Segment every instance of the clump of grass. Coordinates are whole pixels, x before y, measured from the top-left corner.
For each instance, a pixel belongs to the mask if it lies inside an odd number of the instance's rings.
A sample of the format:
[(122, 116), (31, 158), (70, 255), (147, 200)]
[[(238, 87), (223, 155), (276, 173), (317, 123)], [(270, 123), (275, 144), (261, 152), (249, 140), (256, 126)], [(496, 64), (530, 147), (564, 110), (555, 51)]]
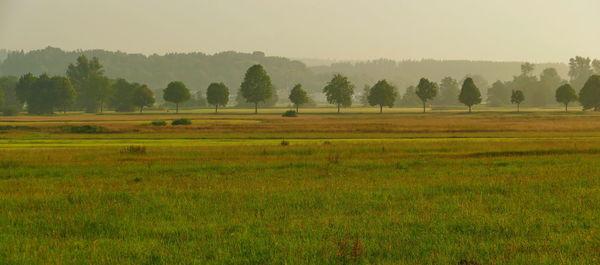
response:
[(331, 164), (339, 164), (340, 160), (340, 154), (330, 154), (328, 157), (328, 162)]
[(296, 111), (290, 110), (286, 111), (282, 116), (283, 117), (296, 117), (298, 116)]
[(182, 118), (183, 119), (179, 119), (173, 120), (171, 124), (174, 126), (181, 125), (191, 125), (192, 123), (190, 119)]
[(470, 260), (463, 259), (458, 262), (458, 265), (481, 265), (481, 264), (471, 260)]
[(82, 126), (76, 125), (69, 125), (67, 126), (63, 126), (62, 129), (64, 132), (73, 133), (89, 134), (100, 133), (105, 133), (109, 132), (109, 130), (101, 126), (93, 125), (80, 125)]
[(167, 122), (165, 121), (160, 120), (162, 121), (152, 121), (150, 124), (154, 126), (166, 126), (167, 124)]
[(282, 140), (280, 144), (282, 145), (280, 146), (289, 146), (290, 144), (288, 141), (284, 140)]
[(496, 162), (495, 161), (494, 166), (499, 167), (504, 167), (509, 166), (509, 163), (507, 162)]
[(124, 148), (121, 151), (122, 154), (129, 154), (142, 155), (147, 153), (146, 148), (145, 146), (128, 146)]
[(336, 255), (342, 264), (348, 264), (357, 262), (361, 260), (365, 253), (365, 250), (363, 245), (359, 238), (352, 240), (346, 239), (338, 241), (336, 243), (338, 249)]
[(323, 144), (326, 145), (330, 145), (333, 144), (329, 141), (324, 141)]

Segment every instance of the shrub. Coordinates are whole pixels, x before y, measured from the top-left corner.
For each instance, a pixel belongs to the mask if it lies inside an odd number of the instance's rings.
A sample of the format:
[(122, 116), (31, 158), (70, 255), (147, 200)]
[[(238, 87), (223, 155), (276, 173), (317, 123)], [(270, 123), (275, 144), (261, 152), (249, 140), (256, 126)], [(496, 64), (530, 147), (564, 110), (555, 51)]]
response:
[(22, 130), (35, 131), (39, 131), (40, 129), (36, 127), (28, 126), (24, 126), (16, 125), (18, 126), (6, 125), (0, 125), (0, 131), (13, 130)]
[(110, 132), (105, 128), (100, 126), (94, 125), (83, 125), (81, 126), (63, 126), (63, 131), (71, 133), (103, 133)]
[(290, 143), (288, 141), (282, 140), (281, 142), (281, 146), (289, 146)]
[(174, 126), (179, 125), (191, 125), (192, 123), (190, 119), (189, 119), (181, 118), (183, 119), (179, 119), (173, 120), (171, 124)]
[(135, 154), (137, 155), (146, 154), (146, 147), (144, 146), (128, 146), (121, 150), (121, 154)]
[(151, 125), (156, 126), (166, 126), (167, 124), (167, 122), (165, 121), (153, 121), (152, 120)]
[(297, 112), (292, 110), (288, 110), (290, 111), (286, 111), (282, 116), (283, 117), (297, 117)]
[(18, 107), (14, 106), (6, 106), (1, 109), (1, 111), (3, 116), (17, 116), (19, 113), (20, 112)]

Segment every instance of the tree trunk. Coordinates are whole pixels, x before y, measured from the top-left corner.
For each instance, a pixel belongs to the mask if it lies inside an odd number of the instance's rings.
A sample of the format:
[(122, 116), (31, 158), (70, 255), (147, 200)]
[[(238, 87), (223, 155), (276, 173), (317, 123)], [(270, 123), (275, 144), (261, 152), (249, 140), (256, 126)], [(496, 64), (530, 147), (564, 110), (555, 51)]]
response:
[(340, 104), (338, 104), (337, 107), (337, 113), (340, 113)]
[(423, 101), (423, 113), (427, 112), (426, 111), (426, 103), (427, 102)]
[(140, 109), (140, 113), (144, 112), (143, 111), (143, 106), (141, 106)]
[(215, 104), (215, 113), (218, 113), (218, 104)]
[(100, 113), (103, 113), (103, 100), (101, 100), (100, 103)]
[(258, 114), (258, 102), (255, 102), (255, 114)]
[(178, 114), (179, 107), (178, 109), (178, 107), (179, 103), (176, 103), (176, 114)]
[(297, 103), (296, 105), (296, 110), (297, 114), (299, 110), (299, 106)]
[(383, 107), (380, 103), (380, 115), (382, 112), (382, 107)]
[(565, 112), (568, 112), (568, 104), (565, 104)]
[(517, 112), (520, 112), (520, 104), (517, 104)]
[(472, 111), (472, 106), (468, 106), (469, 108), (469, 113), (473, 112)]

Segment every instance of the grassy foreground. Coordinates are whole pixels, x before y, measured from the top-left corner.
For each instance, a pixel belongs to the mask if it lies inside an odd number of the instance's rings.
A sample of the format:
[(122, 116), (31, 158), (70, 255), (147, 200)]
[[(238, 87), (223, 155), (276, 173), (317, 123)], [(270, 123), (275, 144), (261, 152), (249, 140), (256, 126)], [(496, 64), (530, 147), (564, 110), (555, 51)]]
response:
[[(109, 122), (123, 119), (117, 116), (98, 117), (111, 132), (85, 135), (65, 133), (46, 123), (35, 123), (49, 118), (26, 117), (19, 124), (33, 128), (5, 130), (0, 139), (0, 264), (460, 264), (565, 264), (600, 264), (600, 137), (598, 116), (524, 115), (427, 116), (414, 114), (403, 116), (368, 115), (347, 117), (309, 116), (290, 120), (277, 117), (246, 117), (260, 122), (201, 123), (202, 117), (192, 126), (181, 128), (151, 128), (136, 122)], [(146, 153), (129, 152), (125, 147), (132, 144), (146, 146)], [(329, 125), (333, 132), (319, 129), (316, 125)], [(282, 145), (282, 136), (295, 135), (285, 140), (290, 145)], [(71, 118), (52, 117), (62, 123)], [(391, 128), (387, 133), (376, 128)]]

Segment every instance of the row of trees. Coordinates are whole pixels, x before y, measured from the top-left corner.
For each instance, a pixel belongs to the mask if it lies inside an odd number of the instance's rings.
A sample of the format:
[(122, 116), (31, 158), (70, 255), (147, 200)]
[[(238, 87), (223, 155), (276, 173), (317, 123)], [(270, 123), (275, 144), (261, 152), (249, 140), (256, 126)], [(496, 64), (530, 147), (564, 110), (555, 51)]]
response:
[[(97, 58), (88, 59), (84, 56), (80, 56), (75, 64), (69, 64), (66, 73), (66, 77), (58, 76), (51, 77), (45, 74), (36, 77), (31, 74), (24, 75), (17, 81), (15, 97), (22, 103), (26, 103), (30, 114), (49, 114), (56, 110), (79, 109), (89, 112), (103, 112), (105, 105), (121, 112), (126, 112), (153, 106), (155, 102), (154, 93), (147, 85), (129, 82), (123, 79), (112, 80), (106, 77), (102, 66)], [(578, 95), (571, 85), (560, 78), (553, 68), (544, 69), (539, 79), (531, 74), (536, 66), (526, 63), (521, 66), (521, 75), (516, 76), (511, 83), (496, 82), (488, 92), (488, 101), (504, 96), (501, 100), (516, 104), (518, 109), (527, 97), (538, 101), (540, 96), (530, 91), (536, 88), (554, 86), (554, 100), (565, 105), (566, 110), (570, 103), (578, 100), (585, 109), (598, 109), (600, 105), (600, 90), (596, 88), (597, 75), (590, 76)], [(482, 103), (482, 94), (474, 78), (468, 77), (462, 81), (462, 89), (454, 78), (446, 77), (441, 81), (440, 85), (425, 78), (421, 79), (416, 87), (409, 87), (402, 98), (399, 97), (396, 87), (386, 80), (380, 80), (373, 87), (366, 86), (361, 99), (366, 104), (379, 107), (381, 113), (384, 107), (391, 107), (400, 102), (405, 103), (406, 101), (419, 102), (425, 112), (428, 105), (434, 103), (439, 94), (447, 102), (452, 96), (457, 101), (467, 106), (470, 113), (473, 106)], [(267, 102), (277, 95), (270, 77), (261, 64), (250, 66), (246, 73), (237, 95), (253, 106), (257, 114), (259, 104)], [(335, 74), (322, 90), (328, 103), (336, 105), (339, 113), (343, 107), (352, 106), (355, 85), (343, 74)], [(164, 100), (173, 103), (178, 113), (180, 104), (187, 102), (192, 96), (186, 85), (178, 81), (173, 81), (162, 91)], [(230, 95), (228, 87), (223, 83), (211, 83), (206, 91), (206, 99), (208, 103), (215, 106), (215, 112), (228, 104)], [(299, 107), (312, 101), (301, 84), (297, 84), (290, 92), (289, 98), (298, 111)], [(571, 62), (575, 65), (591, 64), (596, 68), (596, 61), (592, 62), (578, 57)], [(579, 72), (573, 71), (573, 75), (581, 76)], [(507, 93), (507, 88), (516, 88)], [(588, 73), (593, 73), (590, 65)]]

